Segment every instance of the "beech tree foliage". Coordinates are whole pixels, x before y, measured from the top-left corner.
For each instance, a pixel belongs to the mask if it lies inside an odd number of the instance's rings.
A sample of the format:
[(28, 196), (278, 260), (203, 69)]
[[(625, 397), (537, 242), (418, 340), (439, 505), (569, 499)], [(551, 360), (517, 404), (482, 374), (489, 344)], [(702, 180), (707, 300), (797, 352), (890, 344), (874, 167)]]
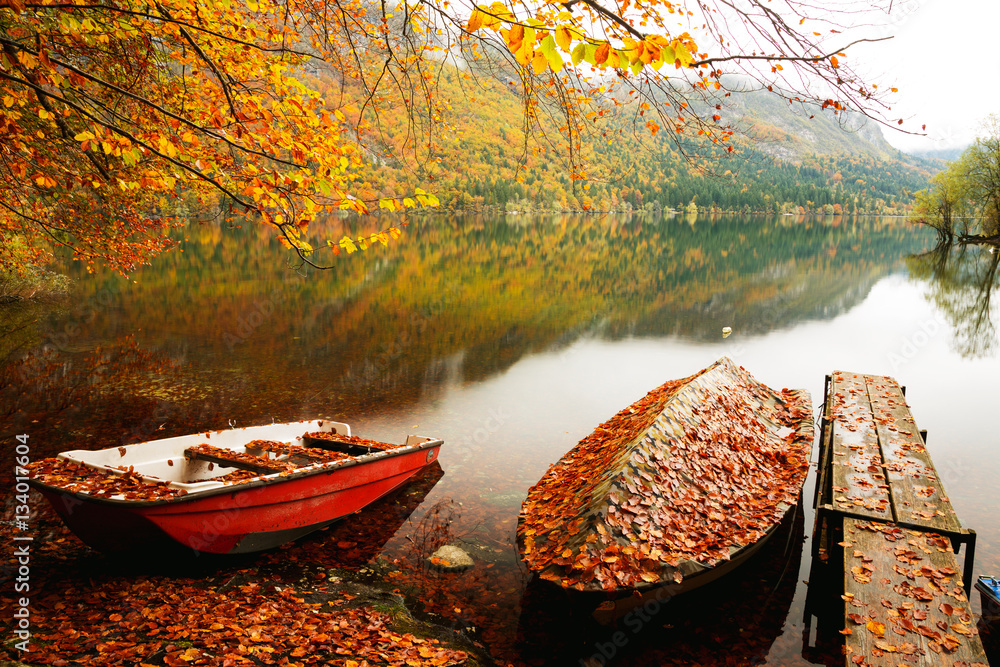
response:
[[(569, 154), (574, 179), (587, 179), (586, 165), (573, 158), (582, 133), (603, 115), (625, 108), (651, 131), (724, 143), (734, 131), (721, 120), (728, 87), (764, 87), (783, 98), (840, 114), (850, 109), (888, 123), (882, 89), (861, 79), (847, 64), (845, 51), (856, 42), (838, 22), (857, 26), (862, 6), (842, 3), (829, 8), (798, 1), (732, 0), (690, 1), (507, 0), (471, 7), (444, 1), (395, 3), (353, 0), (0, 0), (0, 236), (21, 239), (30, 247), (29, 261), (42, 261), (53, 245), (71, 246), (78, 258), (106, 263), (125, 273), (171, 245), (166, 232), (185, 221), (188, 207), (206, 205), (273, 226), (284, 243), (310, 264), (327, 266), (333, 255), (397, 239), (401, 230), (372, 219), (371, 232), (356, 238), (307, 240), (309, 223), (338, 210), (367, 213), (437, 205), (432, 183), (406, 192), (374, 192), (360, 179), (361, 165), (384, 159), (378, 128), (386, 114), (406, 114), (411, 130), (400, 152), (414, 154), (418, 181), (420, 161), (433, 159), (434, 134), (447, 132), (447, 101), (437, 97), (435, 81), (444, 68), (458, 66), (470, 79), (492, 73), (511, 78), (523, 95), (526, 135), (540, 129), (543, 114), (558, 120), (559, 146)], [(318, 78), (338, 84), (321, 95), (314, 82)], [(26, 257), (0, 252), (6, 268)]]
[(991, 114), (984, 124), (984, 132), (963, 155), (958, 165), (959, 173), (969, 188), (969, 198), (982, 216), (981, 235), (995, 243), (1000, 242), (1000, 114)]
[(911, 219), (918, 224), (925, 224), (935, 229), (942, 241), (950, 243), (957, 238), (961, 242), (1000, 244), (1000, 114), (992, 114), (984, 121), (982, 134), (962, 155), (945, 170), (935, 175), (931, 181), (931, 187), (916, 193), (916, 203)]

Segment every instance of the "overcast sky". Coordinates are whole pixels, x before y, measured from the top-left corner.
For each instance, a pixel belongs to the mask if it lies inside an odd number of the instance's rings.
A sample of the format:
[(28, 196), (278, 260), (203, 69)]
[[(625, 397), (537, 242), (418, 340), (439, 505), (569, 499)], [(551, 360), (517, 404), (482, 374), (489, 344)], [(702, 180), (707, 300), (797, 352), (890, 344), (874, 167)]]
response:
[(874, 31), (875, 35), (892, 34), (894, 38), (883, 43), (858, 45), (848, 52), (853, 65), (861, 71), (873, 71), (887, 85), (899, 88), (891, 114), (906, 119), (903, 127), (916, 131), (926, 122), (927, 137), (909, 136), (884, 128), (883, 133), (890, 143), (904, 151), (964, 147), (974, 139), (981, 120), (991, 113), (1000, 113), (1000, 2), (996, 0), (894, 0), (893, 21)]

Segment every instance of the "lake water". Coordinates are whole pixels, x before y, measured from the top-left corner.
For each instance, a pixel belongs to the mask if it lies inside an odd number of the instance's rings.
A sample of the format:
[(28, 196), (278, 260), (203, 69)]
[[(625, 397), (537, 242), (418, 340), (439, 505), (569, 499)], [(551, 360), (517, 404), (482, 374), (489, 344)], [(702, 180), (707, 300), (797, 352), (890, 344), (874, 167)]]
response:
[[(802, 665), (821, 661), (804, 636), (803, 612), (810, 569), (812, 474), (807, 483), (803, 507), (784, 535), (738, 574), (702, 595), (665, 602), (659, 615), (607, 630), (591, 624), (580, 603), (528, 580), (512, 540), (521, 500), (549, 466), (604, 420), (666, 380), (684, 377), (727, 355), (771, 387), (805, 387), (819, 407), (825, 374), (838, 370), (891, 375), (900, 380), (959, 518), (979, 533), (976, 573), (1000, 574), (1000, 530), (992, 521), (1000, 499), (994, 466), (1000, 464), (1000, 440), (993, 420), (1000, 375), (993, 310), (995, 256), (982, 249), (916, 257), (933, 247), (934, 236), (895, 220), (708, 218), (419, 218), (396, 243), (337, 259), (335, 270), (315, 273), (290, 265), (274, 238), (253, 229), (192, 228), (182, 246), (127, 279), (66, 267), (79, 280), (72, 299), (6, 339), (4, 353), (45, 345), (49, 356), (25, 372), (7, 373), (0, 410), (12, 431), (31, 433), (35, 456), (71, 448), (97, 448), (194, 431), (320, 417), (347, 421), (358, 435), (391, 442), (413, 433), (444, 438), (439, 470), (410, 508), (364, 554), (371, 564), (397, 571), (389, 577), (446, 625), (467, 629), (503, 661), (543, 664), (745, 664)], [(478, 561), (474, 570), (440, 575), (417, 566), (421, 550), (444, 539), (463, 545)], [(352, 518), (292, 548), (335, 561), (340, 557), (322, 541), (342, 541), (380, 519), (377, 513)]]

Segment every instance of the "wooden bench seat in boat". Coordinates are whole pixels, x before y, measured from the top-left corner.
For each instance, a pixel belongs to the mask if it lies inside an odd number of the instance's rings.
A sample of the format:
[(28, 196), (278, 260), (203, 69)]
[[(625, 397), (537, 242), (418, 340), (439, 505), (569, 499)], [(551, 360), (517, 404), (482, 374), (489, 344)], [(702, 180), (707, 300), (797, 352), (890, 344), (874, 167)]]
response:
[(205, 444), (183, 450), (185, 457), (194, 460), (200, 460), (224, 467), (231, 467), (251, 471), (263, 475), (286, 471), (299, 466), (288, 462), (222, 448), (215, 447)]

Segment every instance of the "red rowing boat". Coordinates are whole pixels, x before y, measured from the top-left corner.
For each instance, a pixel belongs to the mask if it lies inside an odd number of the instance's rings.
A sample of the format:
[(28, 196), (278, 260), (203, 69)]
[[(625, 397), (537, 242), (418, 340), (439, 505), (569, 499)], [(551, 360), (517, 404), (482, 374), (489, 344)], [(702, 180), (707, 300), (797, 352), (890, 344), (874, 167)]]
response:
[(73, 450), (31, 464), (31, 484), (45, 496), (70, 529), (88, 545), (103, 552), (145, 551), (171, 544), (206, 553), (227, 554), (260, 551), (291, 541), (356, 511), (392, 491), (438, 458), (442, 439), (409, 435), (403, 444), (395, 445), (351, 436), (349, 425), (328, 421), (309, 421), (207, 432), (94, 451)]

